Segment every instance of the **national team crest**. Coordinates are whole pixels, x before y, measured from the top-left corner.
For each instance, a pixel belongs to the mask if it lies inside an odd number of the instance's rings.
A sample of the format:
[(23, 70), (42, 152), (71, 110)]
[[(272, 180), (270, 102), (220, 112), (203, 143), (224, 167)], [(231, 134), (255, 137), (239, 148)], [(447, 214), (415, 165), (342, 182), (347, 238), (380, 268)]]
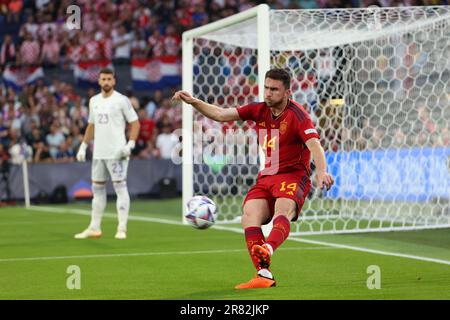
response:
[(161, 80), (163, 76), (162, 72), (161, 71), (161, 64), (159, 61), (156, 60), (148, 62), (145, 67), (147, 74), (147, 79), (151, 82), (157, 82)]
[(284, 134), (286, 132), (287, 128), (287, 123), (286, 121), (282, 121), (280, 124), (279, 130), (280, 134)]

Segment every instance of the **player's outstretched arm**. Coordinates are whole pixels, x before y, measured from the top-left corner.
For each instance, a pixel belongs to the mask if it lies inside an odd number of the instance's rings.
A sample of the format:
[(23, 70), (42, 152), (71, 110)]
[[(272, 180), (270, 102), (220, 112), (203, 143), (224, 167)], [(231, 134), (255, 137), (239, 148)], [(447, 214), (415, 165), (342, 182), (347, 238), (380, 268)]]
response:
[(236, 108), (221, 108), (215, 105), (210, 104), (203, 101), (194, 97), (189, 93), (185, 91), (177, 91), (172, 98), (172, 101), (182, 101), (193, 106), (196, 109), (205, 116), (213, 120), (221, 122), (240, 120), (240, 118)]
[(318, 188), (322, 189), (325, 188), (329, 190), (334, 183), (333, 177), (327, 172), (327, 166), (324, 151), (320, 143), (319, 139), (315, 138), (312, 138), (306, 141), (306, 145), (310, 151), (316, 167), (316, 177)]

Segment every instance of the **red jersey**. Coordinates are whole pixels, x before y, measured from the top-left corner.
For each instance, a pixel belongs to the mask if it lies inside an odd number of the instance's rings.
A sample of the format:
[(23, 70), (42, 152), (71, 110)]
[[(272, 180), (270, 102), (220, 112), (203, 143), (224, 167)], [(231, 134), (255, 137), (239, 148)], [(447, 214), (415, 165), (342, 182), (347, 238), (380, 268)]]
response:
[(308, 139), (315, 138), (320, 139), (319, 135), (313, 124), (309, 115), (301, 105), (289, 99), (287, 106), (279, 116), (275, 117), (273, 116), (269, 107), (263, 102), (250, 104), (237, 108), (239, 115), (242, 120), (250, 120), (255, 121), (258, 137), (258, 142), (264, 151), (266, 159), (265, 168), (261, 171), (260, 175), (270, 175), (287, 172), (304, 171), (310, 176), (310, 152), (305, 143)]

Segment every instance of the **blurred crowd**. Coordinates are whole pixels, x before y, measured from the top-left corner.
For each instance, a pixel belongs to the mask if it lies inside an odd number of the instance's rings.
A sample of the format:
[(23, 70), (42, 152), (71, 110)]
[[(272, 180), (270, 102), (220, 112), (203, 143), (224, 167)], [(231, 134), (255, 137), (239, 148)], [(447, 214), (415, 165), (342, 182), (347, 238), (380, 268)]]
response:
[(442, 118), (439, 122), (430, 116), (430, 110), (427, 106), (423, 105), (418, 107), (417, 111), (412, 113), (416, 116), (415, 120), (407, 124), (395, 124), (388, 127), (380, 125), (368, 119), (363, 120), (362, 128), (356, 127), (351, 129), (343, 127), (339, 137), (341, 146), (341, 150), (348, 151), (373, 149), (371, 150), (394, 148), (427, 147), (450, 147), (450, 132), (448, 119)]
[[(46, 85), (40, 79), (36, 85), (28, 85), (19, 93), (14, 92), (11, 88), (5, 89), (0, 86), (0, 103), (2, 110), (0, 117), (0, 159), (6, 160), (10, 159), (12, 163), (17, 164), (25, 158), (30, 161), (39, 162), (69, 162), (74, 161), (75, 155), (82, 140), (88, 119), (88, 104), (89, 98), (98, 93), (93, 89), (89, 89), (86, 98), (76, 93), (72, 85), (54, 79), (51, 85)], [(133, 157), (145, 159), (152, 158), (170, 158), (172, 150), (179, 141), (173, 131), (181, 127), (181, 111), (180, 106), (172, 106), (168, 97), (164, 97), (161, 90), (156, 90), (152, 98), (144, 97), (143, 104), (130, 92), (126, 92), (138, 114), (141, 128), (136, 147), (133, 151)]]
[[(46, 68), (68, 67), (81, 61), (108, 59), (120, 64), (128, 64), (131, 58), (148, 58), (171, 55), (181, 56), (181, 32), (232, 15), (263, 2), (250, 0), (178, 0), (172, 1), (150, 0), (74, 0), (0, 0), (0, 75), (7, 65), (30, 66), (42, 65)], [(91, 88), (85, 95), (78, 94), (72, 85), (58, 80), (44, 79), (17, 92), (0, 84), (0, 162), (9, 159), (14, 163), (24, 158), (37, 162), (64, 162), (73, 161), (87, 124), (89, 98), (98, 92)], [(170, 103), (170, 95), (178, 88), (168, 88), (168, 90), (156, 90), (141, 98), (137, 98), (131, 91), (126, 93), (130, 98), (141, 122), (141, 133), (133, 156), (137, 158), (149, 158), (154, 157), (169, 158), (174, 145), (179, 142), (173, 131), (181, 126), (181, 110)], [(391, 6), (447, 4), (447, 0), (272, 0), (266, 2), (274, 9), (366, 7), (370, 5)], [(81, 30), (67, 28), (66, 20), (68, 15), (66, 9), (75, 3), (82, 9)], [(448, 146), (448, 131), (445, 140)]]

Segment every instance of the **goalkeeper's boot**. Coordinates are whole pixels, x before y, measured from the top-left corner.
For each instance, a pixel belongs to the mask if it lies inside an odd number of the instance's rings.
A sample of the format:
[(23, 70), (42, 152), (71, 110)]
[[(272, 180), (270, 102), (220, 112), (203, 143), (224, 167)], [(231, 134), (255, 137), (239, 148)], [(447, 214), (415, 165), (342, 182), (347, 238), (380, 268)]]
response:
[(276, 282), (274, 278), (269, 278), (264, 276), (260, 274), (256, 274), (254, 278), (253, 278), (247, 282), (239, 284), (235, 286), (235, 289), (248, 289), (267, 288), (274, 287), (276, 286)]
[(115, 234), (115, 239), (123, 240), (127, 238), (127, 235), (126, 230), (120, 229), (118, 229), (116, 235)]
[(271, 263), (271, 259), (272, 251), (269, 245), (268, 244), (265, 244), (261, 245), (254, 245), (251, 250), (252, 255), (258, 262), (260, 268), (269, 268)]
[(102, 236), (102, 232), (99, 230), (93, 230), (88, 228), (82, 232), (75, 235), (74, 238), (77, 239), (98, 238), (99, 238)]

